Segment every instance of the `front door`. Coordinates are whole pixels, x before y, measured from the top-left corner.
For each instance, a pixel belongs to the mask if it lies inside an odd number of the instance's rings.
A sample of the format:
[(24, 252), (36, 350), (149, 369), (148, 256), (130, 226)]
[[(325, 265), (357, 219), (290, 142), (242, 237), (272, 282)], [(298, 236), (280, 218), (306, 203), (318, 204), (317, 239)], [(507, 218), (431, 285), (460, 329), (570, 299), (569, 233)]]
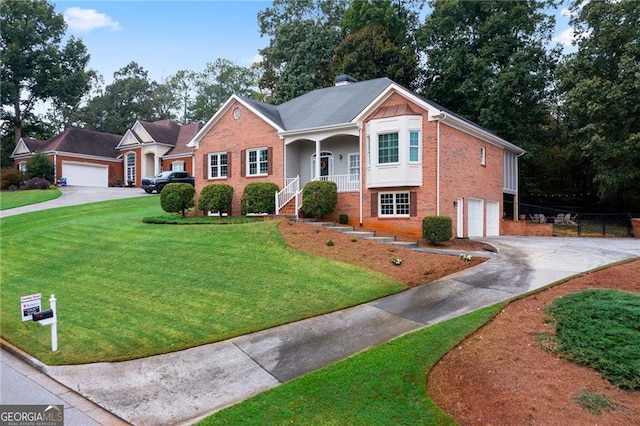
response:
[(321, 156), (320, 161), (320, 176), (328, 176), (329, 174), (329, 157), (327, 156)]

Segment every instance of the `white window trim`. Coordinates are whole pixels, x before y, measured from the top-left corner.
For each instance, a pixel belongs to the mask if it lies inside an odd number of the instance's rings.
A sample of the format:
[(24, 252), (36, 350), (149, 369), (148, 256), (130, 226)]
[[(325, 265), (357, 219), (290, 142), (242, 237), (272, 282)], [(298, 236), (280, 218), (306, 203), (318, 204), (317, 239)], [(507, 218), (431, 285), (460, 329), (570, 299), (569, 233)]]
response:
[[(377, 133), (376, 148), (376, 157), (378, 166), (396, 166), (400, 164), (401, 156), (401, 151), (400, 153), (401, 145), (401, 141), (400, 134), (399, 130), (389, 130), (381, 133)], [(380, 162), (380, 135), (397, 135), (397, 151), (398, 149), (397, 157), (398, 157), (397, 161), (387, 162), (384, 163)]]
[(22, 173), (26, 173), (27, 169), (27, 163), (26, 161), (22, 161), (18, 163), (18, 171)]
[[(350, 153), (347, 155), (348, 167), (348, 173), (350, 177), (354, 180), (356, 180), (352, 178), (358, 177), (359, 180), (361, 164), (360, 154), (358, 153)], [(356, 169), (358, 173), (352, 173), (352, 166), (351, 166), (353, 158), (357, 158), (357, 162), (358, 164)]]
[[(385, 218), (406, 218), (410, 217), (411, 211), (411, 195), (409, 191), (397, 191), (393, 192), (380, 192), (378, 195), (378, 217)], [(381, 201), (383, 195), (388, 195), (393, 194), (393, 214), (382, 214), (382, 205)], [(400, 214), (394, 213), (397, 211), (396, 196), (399, 194), (406, 194), (408, 202), (407, 207), (408, 212), (405, 214)]]
[(482, 146), (480, 150), (480, 163), (482, 166), (486, 166), (486, 147)]
[[(250, 177), (261, 176), (268, 176), (268, 164), (269, 160), (268, 155), (268, 150), (267, 146), (262, 148), (255, 148), (246, 150), (246, 176), (252, 176)], [(267, 161), (266, 159), (267, 167), (267, 172), (263, 173), (260, 173), (260, 165), (261, 161), (259, 160), (261, 151), (266, 151), (267, 155)], [(256, 152), (256, 159), (257, 159), (256, 163), (257, 167), (256, 166), (257, 173), (251, 173), (250, 160), (249, 162), (251, 152)]]
[[(226, 179), (228, 176), (228, 168), (229, 160), (227, 152), (218, 152), (214, 153), (209, 153), (207, 157), (207, 175), (208, 179)], [(213, 176), (211, 172), (212, 167), (211, 164), (211, 159), (214, 155), (218, 157), (218, 165), (216, 166), (218, 170), (218, 176)], [(221, 168), (221, 155), (227, 155), (227, 171), (223, 176)]]
[[(134, 183), (135, 183), (136, 179), (136, 164), (137, 156), (135, 152), (130, 152), (125, 155), (125, 182), (129, 182), (130, 181)], [(133, 158), (133, 165), (129, 167), (129, 158)], [(129, 173), (130, 169), (132, 172), (132, 177), (130, 180), (129, 176)]]
[[(421, 131), (416, 129), (410, 129), (409, 131), (408, 150), (408, 163), (411, 164), (421, 164), (421, 156), (422, 148), (421, 150), (422, 144)], [(412, 149), (411, 140), (411, 134), (413, 133), (417, 133), (418, 137), (418, 144), (416, 148), (417, 148), (418, 154), (418, 159), (414, 161), (411, 160), (411, 147)]]
[(185, 164), (185, 162), (183, 161), (175, 161), (171, 163), (171, 170), (174, 171), (186, 171)]

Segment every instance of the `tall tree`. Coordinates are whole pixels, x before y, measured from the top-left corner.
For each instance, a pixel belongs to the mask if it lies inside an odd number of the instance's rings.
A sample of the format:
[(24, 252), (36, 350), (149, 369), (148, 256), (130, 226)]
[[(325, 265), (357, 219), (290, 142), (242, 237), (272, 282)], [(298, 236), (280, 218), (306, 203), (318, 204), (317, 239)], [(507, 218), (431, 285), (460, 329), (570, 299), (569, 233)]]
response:
[(405, 2), (386, 0), (354, 1), (346, 11), (341, 23), (345, 37), (336, 48), (331, 64), (333, 74), (346, 73), (363, 80), (381, 77), (387, 77), (413, 90), (418, 83), (417, 79), (419, 75), (417, 46), (414, 38), (414, 34), (418, 21), (418, 14), (422, 6), (423, 1), (411, 1)]
[(320, 87), (329, 85), (334, 81), (330, 66), (335, 49), (342, 38), (340, 23), (347, 5), (347, 0), (274, 0), (273, 6), (258, 14), (261, 35), (271, 36), (270, 45), (260, 51), (263, 57), (260, 88), (272, 94), (271, 102), (280, 103)]
[(147, 71), (135, 62), (131, 63), (114, 73), (114, 81), (104, 89), (103, 93), (90, 100), (84, 109), (82, 115), (86, 128), (98, 131), (116, 134), (123, 134), (138, 120), (152, 121), (161, 119), (170, 118), (165, 112), (161, 115), (159, 101), (153, 97), (157, 84), (149, 80)]
[(587, 177), (591, 178), (602, 201), (618, 206), (638, 209), (640, 202), (640, 111), (640, 2), (629, 0), (616, 1), (575, 1), (571, 3), (572, 18), (571, 22), (579, 36), (577, 42), (578, 51), (569, 56), (560, 69), (560, 85), (565, 101), (562, 108), (564, 123), (569, 134), (574, 161)]
[(195, 101), (190, 105), (188, 117), (193, 120), (197, 120), (206, 121), (211, 118), (227, 99), (233, 94), (248, 96), (252, 95), (257, 83), (255, 73), (253, 69), (239, 66), (228, 60), (224, 59), (218, 59), (213, 63), (208, 63), (204, 72), (194, 75)]
[(89, 82), (93, 74), (86, 69), (89, 59), (86, 47), (80, 40), (70, 36), (64, 45), (62, 39), (66, 30), (66, 24), (62, 15), (55, 13), (54, 6), (43, 0), (32, 0), (28, 1), (0, 1), (0, 47), (1, 55), (0, 66), (2, 110), (2, 118), (13, 123), (14, 140), (18, 141), (22, 135), (23, 122), (30, 119), (38, 102), (51, 101), (60, 108), (72, 108), (78, 104), (81, 98), (89, 89)]
[(533, 155), (549, 141), (551, 127), (552, 93), (553, 73), (560, 54), (559, 47), (549, 48), (555, 21), (553, 16), (544, 14), (545, 8), (554, 6), (552, 0), (485, 1), (433, 0), (430, 4), (434, 10), (426, 19), (420, 35), (420, 43), (426, 53), (425, 79), (423, 93), (435, 101), (527, 150), (523, 163), (523, 181), (525, 192), (539, 186), (537, 181), (544, 180), (548, 172), (539, 155)]

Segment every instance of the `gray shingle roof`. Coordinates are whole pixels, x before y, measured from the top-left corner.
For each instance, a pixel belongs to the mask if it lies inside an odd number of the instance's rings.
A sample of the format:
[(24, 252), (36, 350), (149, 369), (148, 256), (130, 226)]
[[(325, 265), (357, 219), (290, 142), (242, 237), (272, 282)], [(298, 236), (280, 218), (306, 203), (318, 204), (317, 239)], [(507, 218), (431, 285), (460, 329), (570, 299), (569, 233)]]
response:
[(297, 130), (345, 124), (350, 122), (393, 82), (388, 77), (371, 80), (314, 90), (282, 104), (278, 108), (286, 130)]

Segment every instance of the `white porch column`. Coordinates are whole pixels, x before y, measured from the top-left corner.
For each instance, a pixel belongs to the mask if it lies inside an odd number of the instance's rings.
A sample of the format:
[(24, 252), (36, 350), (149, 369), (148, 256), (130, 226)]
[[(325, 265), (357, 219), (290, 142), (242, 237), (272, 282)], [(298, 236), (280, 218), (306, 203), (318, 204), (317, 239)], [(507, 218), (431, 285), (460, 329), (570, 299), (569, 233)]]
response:
[(321, 144), (320, 140), (316, 140), (315, 143), (316, 152), (315, 171), (315, 175), (318, 179), (320, 176), (320, 160), (321, 148)]
[(160, 158), (155, 153), (154, 156), (154, 172), (152, 176), (155, 176), (161, 172)]

